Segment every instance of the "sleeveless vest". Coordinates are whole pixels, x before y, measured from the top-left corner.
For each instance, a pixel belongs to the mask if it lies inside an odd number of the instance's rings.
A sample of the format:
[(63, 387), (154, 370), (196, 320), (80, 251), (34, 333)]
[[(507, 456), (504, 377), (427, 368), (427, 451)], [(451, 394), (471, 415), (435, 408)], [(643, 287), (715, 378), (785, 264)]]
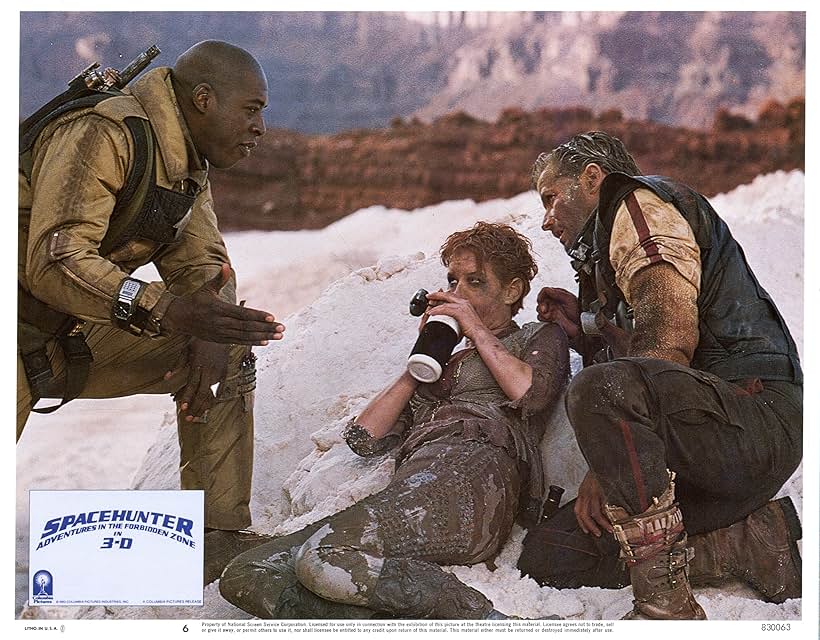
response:
[(625, 297), (615, 283), (615, 276), (609, 254), (612, 227), (618, 207), (627, 195), (638, 188), (647, 188), (663, 200), (674, 205), (690, 226), (700, 250), (702, 275), (700, 292), (697, 300), (700, 336), (691, 364), (692, 368), (709, 372), (729, 381), (754, 378), (802, 383), (802, 372), (796, 347), (784, 320), (770, 296), (758, 282), (741, 248), (726, 225), (704, 197), (682, 184), (661, 176), (629, 176), (615, 172), (607, 176), (602, 184), (597, 213), (592, 234), (592, 259), (595, 265), (595, 287), (607, 297), (606, 315), (616, 316), (621, 326), (624, 313), (615, 313), (617, 308), (626, 309)]

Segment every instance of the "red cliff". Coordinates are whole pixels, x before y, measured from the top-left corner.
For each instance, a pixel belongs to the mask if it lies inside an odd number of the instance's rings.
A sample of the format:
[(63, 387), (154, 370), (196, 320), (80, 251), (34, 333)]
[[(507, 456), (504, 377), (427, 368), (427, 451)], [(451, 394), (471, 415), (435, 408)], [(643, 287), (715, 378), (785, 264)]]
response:
[(712, 131), (696, 131), (649, 122), (623, 120), (619, 111), (607, 111), (595, 116), (589, 109), (540, 110), (529, 113), (515, 109), (506, 110), (494, 124), (460, 113), (445, 116), (430, 124), (396, 120), (389, 129), (355, 130), (334, 135), (304, 135), (284, 130), (270, 130), (251, 159), (228, 171), (211, 172), (217, 210), (223, 230), (320, 228), (361, 208), (376, 204), (409, 210), (447, 200), (469, 198), (478, 201), (515, 195), (529, 189), (529, 171), (535, 158), (576, 133), (600, 128), (624, 140), (643, 172), (674, 176), (709, 196), (729, 190), (763, 173), (804, 167), (804, 100), (799, 98), (784, 106), (773, 101), (764, 107), (755, 121), (719, 110)]

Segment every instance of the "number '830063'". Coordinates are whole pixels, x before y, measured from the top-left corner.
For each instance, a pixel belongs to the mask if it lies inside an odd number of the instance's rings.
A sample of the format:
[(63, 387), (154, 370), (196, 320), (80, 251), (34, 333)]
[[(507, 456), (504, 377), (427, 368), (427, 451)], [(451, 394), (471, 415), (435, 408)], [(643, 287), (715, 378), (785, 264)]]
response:
[(790, 631), (790, 623), (762, 623), (761, 628), (762, 631)]

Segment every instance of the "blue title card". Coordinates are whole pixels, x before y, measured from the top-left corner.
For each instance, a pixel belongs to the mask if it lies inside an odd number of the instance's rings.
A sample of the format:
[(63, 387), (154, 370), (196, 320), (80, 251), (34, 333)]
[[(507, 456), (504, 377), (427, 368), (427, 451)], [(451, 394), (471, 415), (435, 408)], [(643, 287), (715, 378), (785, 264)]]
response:
[(33, 605), (202, 605), (204, 495), (202, 491), (30, 491), (30, 551), (29, 602)]

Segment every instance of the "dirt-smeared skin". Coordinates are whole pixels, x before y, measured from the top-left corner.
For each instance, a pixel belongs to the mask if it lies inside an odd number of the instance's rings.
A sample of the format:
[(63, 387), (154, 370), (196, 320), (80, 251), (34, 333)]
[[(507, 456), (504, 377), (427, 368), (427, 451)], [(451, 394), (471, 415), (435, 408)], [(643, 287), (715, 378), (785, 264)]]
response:
[(668, 360), (688, 366), (699, 340), (697, 297), (697, 292), (694, 286), (681, 276), (671, 264), (659, 263), (640, 270), (632, 279), (630, 292), (634, 313), (634, 330), (631, 337), (628, 355), (634, 357), (647, 357)]

